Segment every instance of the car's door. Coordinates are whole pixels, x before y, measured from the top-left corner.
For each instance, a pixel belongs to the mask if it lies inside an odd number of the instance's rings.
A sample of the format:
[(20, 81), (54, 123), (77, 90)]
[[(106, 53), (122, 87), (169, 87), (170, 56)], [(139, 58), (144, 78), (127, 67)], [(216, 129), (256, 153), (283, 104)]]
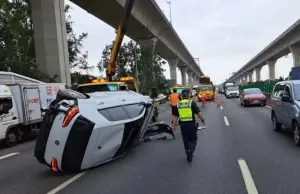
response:
[(282, 101), (282, 110), (281, 108), (282, 114), (282, 120), (283, 118), (282, 124), (287, 127), (290, 128), (292, 125), (292, 121), (294, 113), (294, 107), (293, 109), (294, 102), (292, 98), (293, 93), (292, 88), (293, 87), (289, 84), (286, 84), (285, 88), (284, 89), (283, 95), (286, 95), (290, 97), (290, 101), (288, 102), (286, 102)]
[(274, 88), (271, 97), (271, 102), (272, 108), (275, 113), (277, 121), (277, 122), (282, 123), (284, 122), (282, 111), (282, 107), (283, 103), (282, 104), (281, 97), (282, 97), (285, 86), (285, 84), (281, 83), (277, 83)]

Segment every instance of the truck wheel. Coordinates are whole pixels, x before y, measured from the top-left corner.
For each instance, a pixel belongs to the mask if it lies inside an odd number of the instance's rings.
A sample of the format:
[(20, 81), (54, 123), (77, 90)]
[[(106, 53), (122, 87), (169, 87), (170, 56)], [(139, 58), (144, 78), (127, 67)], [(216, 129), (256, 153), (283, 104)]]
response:
[(17, 129), (11, 129), (7, 134), (6, 140), (5, 142), (8, 147), (9, 147), (13, 146), (17, 144), (19, 140), (19, 133)]

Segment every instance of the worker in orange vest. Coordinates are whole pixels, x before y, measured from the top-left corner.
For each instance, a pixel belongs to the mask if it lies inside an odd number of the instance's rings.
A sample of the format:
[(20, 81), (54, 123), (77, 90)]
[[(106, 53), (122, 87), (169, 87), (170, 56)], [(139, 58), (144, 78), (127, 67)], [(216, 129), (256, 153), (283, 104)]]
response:
[(201, 95), (202, 107), (204, 107), (206, 103), (206, 92), (203, 90)]
[(174, 87), (173, 92), (170, 96), (170, 103), (172, 114), (172, 122), (175, 118), (175, 116), (174, 116), (177, 110), (177, 105), (180, 101), (180, 96), (177, 92), (177, 89), (175, 88)]

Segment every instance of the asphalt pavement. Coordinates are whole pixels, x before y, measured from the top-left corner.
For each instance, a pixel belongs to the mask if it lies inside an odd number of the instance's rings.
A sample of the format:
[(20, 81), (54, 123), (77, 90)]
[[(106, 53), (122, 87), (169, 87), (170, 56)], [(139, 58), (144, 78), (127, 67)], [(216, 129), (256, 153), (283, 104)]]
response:
[[(289, 134), (277, 133), (272, 130), (269, 107), (242, 107), (237, 99), (228, 99), (219, 95), (221, 105), (218, 109), (216, 102), (207, 102), (206, 107), (200, 107), (206, 117), (207, 129), (198, 131), (198, 143), (193, 162), (189, 164), (186, 160), (179, 126), (176, 131), (176, 140), (169, 139), (143, 142), (128, 155), (113, 162), (76, 174), (54, 173), (48, 167), (37, 162), (33, 155), (35, 141), (26, 142), (11, 148), (0, 148), (0, 194), (52, 194), (56, 193), (63, 194), (141, 194), (166, 193), (179, 194), (207, 194), (241, 194), (246, 193), (277, 194), (300, 194), (300, 186), (298, 182), (300, 174), (300, 168), (298, 164), (300, 153), (300, 149), (293, 144), (292, 138)], [(171, 118), (171, 110), (167, 103), (160, 106), (160, 114), (158, 122), (170, 124)]]

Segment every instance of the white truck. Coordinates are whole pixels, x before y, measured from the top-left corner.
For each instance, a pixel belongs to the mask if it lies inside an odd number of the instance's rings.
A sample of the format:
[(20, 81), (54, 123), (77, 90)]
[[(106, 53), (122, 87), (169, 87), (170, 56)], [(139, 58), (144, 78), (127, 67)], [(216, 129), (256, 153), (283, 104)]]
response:
[(56, 95), (59, 89), (65, 89), (65, 84), (61, 83), (41, 83), (26, 83), (6, 84), (0, 85), (0, 141), (4, 141), (9, 146), (17, 144), (22, 138), (28, 134), (32, 134), (32, 132), (38, 131), (42, 120), (43, 114), (42, 110), (47, 108), (50, 104), (56, 97)]

